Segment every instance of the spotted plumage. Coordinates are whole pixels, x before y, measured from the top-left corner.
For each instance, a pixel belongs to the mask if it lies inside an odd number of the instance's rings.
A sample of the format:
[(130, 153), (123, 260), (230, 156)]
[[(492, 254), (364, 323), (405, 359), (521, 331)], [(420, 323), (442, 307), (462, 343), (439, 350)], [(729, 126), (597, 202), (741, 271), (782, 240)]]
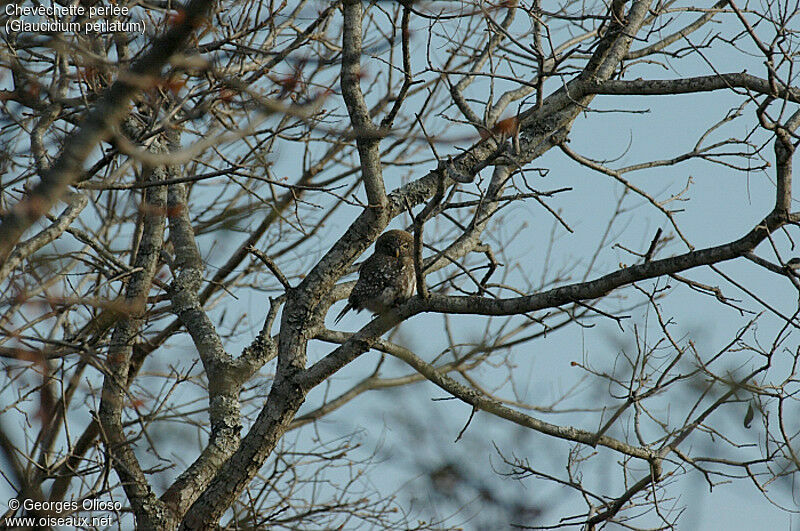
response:
[(389, 230), (376, 240), (374, 253), (364, 261), (359, 270), (359, 278), (348, 299), (348, 303), (335, 319), (336, 323), (351, 309), (358, 311), (367, 309), (374, 313), (379, 314), (405, 301), (413, 295), (415, 286), (415, 278), (413, 258), (413, 236), (404, 230)]

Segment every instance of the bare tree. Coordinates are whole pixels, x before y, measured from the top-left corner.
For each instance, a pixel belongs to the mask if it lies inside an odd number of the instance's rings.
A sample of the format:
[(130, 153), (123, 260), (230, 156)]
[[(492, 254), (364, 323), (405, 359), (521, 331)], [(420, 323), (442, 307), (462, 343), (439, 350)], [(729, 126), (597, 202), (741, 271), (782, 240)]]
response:
[[(353, 433), (325, 431), (324, 420), (363, 408), (365, 394), (403, 393), (426, 381), (472, 411), (452, 447), (465, 435), (496, 456), (494, 469), (468, 474), (462, 464), (445, 462), (428, 473), (444, 504), (463, 504), (464, 488), (497, 508), (516, 526), (673, 526), (689, 501), (674, 496), (689, 477), (753, 486), (775, 505), (792, 512), (780, 491), (798, 472), (798, 341), (800, 280), (793, 254), (800, 212), (792, 209), (792, 158), (799, 141), (798, 7), (782, 0), (752, 4), (726, 0), (702, 6), (670, 1), (615, 0), (611, 2), (463, 1), (214, 2), (193, 0), (184, 6), (138, 1), (115, 11), (53, 9), (31, 13), (6, 8), (2, 61), (0, 277), (4, 405), (0, 425), (3, 478), (17, 498), (37, 502), (5, 513), (40, 518), (82, 514), (84, 499), (120, 502), (99, 510), (147, 529), (265, 528), (444, 527), (461, 517), (422, 520), (376, 478), (382, 467)], [(334, 328), (332, 307), (348, 297), (360, 257), (390, 225), (413, 232), (416, 297), (368, 321), (353, 316)], [(559, 514), (543, 513), (535, 501), (511, 503), (479, 483), (493, 473), (558, 486), (575, 500)], [(558, 338), (592, 338), (581, 356), (569, 352), (575, 383), (553, 395), (523, 391), (532, 358), (564, 359)], [(499, 445), (469, 428), (476, 412), (532, 434), (539, 452)], [(696, 308), (703, 308), (718, 333), (690, 330)], [(10, 24), (31, 19), (71, 25), (28, 29)], [(425, 426), (430, 413), (422, 409), (401, 414)], [(122, 24), (123, 31), (94, 29), (97, 22)], [(600, 482), (598, 468), (611, 466), (614, 478)], [(747, 192), (728, 193), (734, 182)]]

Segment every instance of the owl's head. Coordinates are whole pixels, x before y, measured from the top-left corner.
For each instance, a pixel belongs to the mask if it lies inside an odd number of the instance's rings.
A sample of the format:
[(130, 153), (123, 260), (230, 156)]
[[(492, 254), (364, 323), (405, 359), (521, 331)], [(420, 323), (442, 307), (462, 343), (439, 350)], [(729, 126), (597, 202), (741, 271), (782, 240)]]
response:
[(414, 239), (411, 234), (403, 230), (391, 230), (382, 234), (377, 240), (375, 244), (375, 250), (376, 254), (381, 254), (397, 258), (404, 256), (411, 256), (413, 253), (413, 245)]

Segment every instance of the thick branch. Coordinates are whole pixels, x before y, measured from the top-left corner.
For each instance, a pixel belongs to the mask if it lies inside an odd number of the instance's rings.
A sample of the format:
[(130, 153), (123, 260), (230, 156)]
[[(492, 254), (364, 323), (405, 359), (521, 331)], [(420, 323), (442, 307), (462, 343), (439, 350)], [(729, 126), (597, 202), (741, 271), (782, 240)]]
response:
[[(143, 229), (134, 264), (136, 272), (131, 275), (125, 294), (126, 314), (120, 316), (111, 338), (107, 362), (107, 373), (104, 379), (101, 403), (98, 415), (113, 466), (132, 505), (138, 526), (145, 528), (164, 528), (171, 519), (165, 507), (154, 494), (123, 430), (122, 414), (127, 394), (127, 379), (133, 345), (140, 330), (146, 306), (146, 299), (152, 283), (163, 242), (167, 196), (166, 186), (147, 188), (143, 208)], [(163, 181), (167, 176), (163, 168), (155, 168), (145, 173), (148, 180)]]
[(690, 252), (673, 257), (634, 265), (606, 275), (595, 280), (558, 287), (541, 293), (506, 299), (492, 299), (474, 296), (451, 296), (431, 295), (426, 304), (415, 298), (413, 313), (423, 312), (493, 315), (514, 315), (558, 306), (572, 302), (589, 300), (599, 298), (620, 287), (639, 281), (679, 272), (695, 267), (713, 264), (737, 258), (750, 252), (771, 233), (790, 221), (795, 222), (800, 220), (799, 215), (783, 216), (772, 213), (762, 223), (740, 239), (727, 244)]
[(613, 95), (669, 95), (688, 94), (728, 89), (743, 88), (761, 94), (785, 99), (800, 104), (800, 90), (792, 87), (782, 87), (775, 95), (768, 81), (744, 72), (740, 73), (728, 73), (679, 79), (672, 79), (658, 80), (654, 79), (624, 80), (608, 80), (588, 83), (583, 89), (585, 93)]
[[(465, 386), (421, 359), (411, 351), (396, 345), (388, 346), (385, 342), (381, 342), (381, 350), (390, 354), (402, 360), (430, 381), (449, 393), (463, 401), (477, 408), (520, 425), (551, 436), (576, 442), (592, 445), (598, 444), (637, 458), (648, 460), (652, 459), (654, 453), (649, 450), (631, 445), (604, 435), (598, 436), (594, 433), (570, 427), (559, 426), (545, 422), (510, 408), (493, 399), (489, 398), (475, 390)], [(347, 343), (340, 348), (345, 349)]]
[(168, 505), (175, 515), (182, 516), (210, 482), (221, 465), (233, 452), (240, 442), (240, 407), (238, 396), (240, 388), (239, 381), (233, 378), (232, 359), (225, 351), (221, 339), (212, 322), (201, 306), (198, 295), (199, 288), (203, 279), (203, 265), (188, 215), (186, 192), (183, 184), (169, 185), (168, 204), (170, 230), (169, 235), (176, 254), (174, 267), (177, 277), (171, 286), (173, 309), (189, 332), (201, 358), (209, 384), (209, 413), (211, 428), (209, 440), (199, 457), (179, 476), (162, 497), (162, 501)]
[(341, 82), (342, 94), (355, 131), (358, 150), (361, 164), (362, 176), (369, 205), (375, 207), (383, 207), (387, 200), (382, 174), (379, 147), (380, 139), (374, 134), (376, 129), (370, 118), (368, 109), (360, 86), (361, 70), (360, 64), (362, 33), (362, 0), (345, 0), (344, 5), (343, 50), (342, 55)]

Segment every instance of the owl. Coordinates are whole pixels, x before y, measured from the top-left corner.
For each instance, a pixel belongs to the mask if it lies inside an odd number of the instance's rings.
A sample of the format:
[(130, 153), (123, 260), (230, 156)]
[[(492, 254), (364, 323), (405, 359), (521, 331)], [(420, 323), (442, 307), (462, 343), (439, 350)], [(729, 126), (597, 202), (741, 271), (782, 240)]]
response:
[(367, 309), (377, 314), (381, 313), (407, 300), (413, 295), (415, 286), (415, 275), (413, 257), (413, 236), (404, 230), (389, 230), (376, 240), (374, 253), (364, 261), (359, 270), (359, 278), (348, 299), (348, 303), (335, 319), (336, 324), (351, 309), (358, 311)]

